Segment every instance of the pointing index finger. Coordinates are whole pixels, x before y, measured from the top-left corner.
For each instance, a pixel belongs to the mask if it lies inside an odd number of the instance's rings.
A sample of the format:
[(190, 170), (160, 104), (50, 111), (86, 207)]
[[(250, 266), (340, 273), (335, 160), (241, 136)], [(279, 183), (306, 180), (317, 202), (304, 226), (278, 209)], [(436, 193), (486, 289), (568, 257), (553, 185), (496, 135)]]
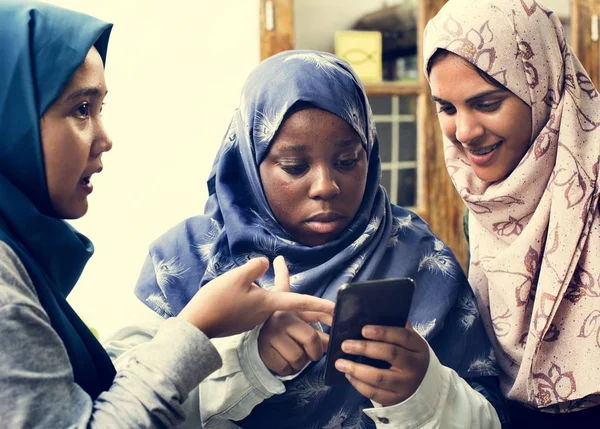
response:
[(334, 303), (330, 301), (308, 295), (300, 294), (289, 292), (270, 292), (267, 297), (271, 302), (271, 306), (274, 311), (280, 310), (284, 311), (305, 312), (317, 312), (329, 314), (333, 314)]

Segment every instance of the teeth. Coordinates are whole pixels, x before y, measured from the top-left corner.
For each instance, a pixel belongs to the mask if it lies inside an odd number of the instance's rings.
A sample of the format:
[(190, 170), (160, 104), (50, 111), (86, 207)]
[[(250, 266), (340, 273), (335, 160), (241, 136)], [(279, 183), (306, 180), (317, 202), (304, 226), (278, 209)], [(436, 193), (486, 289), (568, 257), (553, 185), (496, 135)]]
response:
[(497, 148), (501, 143), (498, 143), (494, 145), (489, 147), (476, 150), (470, 150), (470, 152), (476, 155), (483, 155), (489, 153)]

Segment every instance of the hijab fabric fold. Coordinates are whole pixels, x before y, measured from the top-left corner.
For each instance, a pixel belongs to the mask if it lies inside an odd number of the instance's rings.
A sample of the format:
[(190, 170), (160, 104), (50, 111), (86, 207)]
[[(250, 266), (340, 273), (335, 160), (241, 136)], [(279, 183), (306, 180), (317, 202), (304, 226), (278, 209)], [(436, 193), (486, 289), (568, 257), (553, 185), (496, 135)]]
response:
[(600, 233), (598, 175), (600, 152), (600, 103), (596, 88), (567, 43), (558, 16), (536, 0), (450, 0), (427, 26), (424, 39), (425, 66), (437, 49), (444, 49), (462, 57), (498, 81), (531, 107), (533, 124), (530, 147), (517, 167), (506, 179), (495, 183), (485, 183), (476, 177), (467, 160), (448, 139), (444, 138), (446, 165), (456, 188), (470, 210), (469, 225), (471, 260), (468, 278), (476, 291), (488, 332), (493, 339), (499, 362), (505, 373), (502, 379), (503, 390), (508, 397), (551, 412), (574, 411), (598, 404), (600, 388)]
[[(234, 114), (218, 153), (208, 180), (209, 195), (204, 214), (185, 220), (153, 243), (136, 288), (136, 295), (147, 305), (165, 317), (176, 315), (202, 286), (215, 277), (255, 257), (264, 256), (271, 260), (282, 254), (289, 265), (292, 291), (335, 300), (340, 285), (352, 281), (410, 276), (414, 278), (417, 286), (410, 317), (413, 326), (427, 338), (441, 361), (466, 377), (495, 375), (494, 358), (479, 317), (473, 295), (460, 267), (451, 252), (418, 216), (403, 208), (390, 204), (386, 192), (380, 185), (379, 143), (368, 101), (361, 84), (347, 63), (328, 53), (308, 51), (288, 51), (265, 60), (250, 75), (243, 89), (239, 107)], [(298, 102), (307, 103), (337, 115), (351, 125), (360, 137), (368, 160), (368, 175), (363, 201), (353, 221), (340, 237), (322, 245), (309, 248), (298, 242), (280, 226), (269, 206), (260, 182), (259, 167), (288, 111)], [(338, 388), (329, 388), (323, 385), (325, 358), (309, 366), (299, 377), (286, 383), (286, 393), (272, 397), (253, 409), (249, 416), (238, 424), (248, 428), (272, 427), (275, 421), (278, 428), (321, 428), (343, 423), (347, 428), (376, 427), (361, 409), (372, 404), (348, 384)], [(272, 287), (274, 279), (272, 268), (258, 283), (263, 287)]]
[(41, 303), (66, 348), (74, 373), (75, 381), (94, 399), (112, 384), (115, 372), (110, 359), (100, 344), (66, 301), (66, 297), (74, 286), (93, 251), (92, 243), (61, 219), (56, 218), (47, 189), (39, 125), (41, 117), (67, 84), (73, 74), (83, 62), (90, 48), (95, 45), (104, 62), (110, 31), (112, 26), (89, 16), (41, 3), (17, 1), (2, 1), (0, 5), (0, 119), (0, 240), (8, 244), (24, 265), (35, 287)]

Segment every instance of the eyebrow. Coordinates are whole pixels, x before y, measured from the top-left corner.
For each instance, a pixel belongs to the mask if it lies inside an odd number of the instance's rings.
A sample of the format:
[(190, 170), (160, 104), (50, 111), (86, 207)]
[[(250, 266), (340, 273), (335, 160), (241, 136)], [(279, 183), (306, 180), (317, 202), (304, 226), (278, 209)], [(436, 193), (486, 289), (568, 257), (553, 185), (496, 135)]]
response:
[[(76, 90), (69, 94), (65, 99), (65, 101), (70, 101), (82, 97), (98, 97), (102, 95), (101, 89), (97, 87), (85, 87)], [(108, 93), (107, 89), (104, 93), (104, 97)]]
[[(293, 153), (300, 154), (310, 152), (310, 148), (305, 145), (287, 145), (278, 149), (278, 152), (285, 153)], [(342, 149), (350, 147), (361, 145), (360, 140), (354, 139), (350, 139), (348, 140), (344, 140), (334, 143), (334, 146), (339, 149)]]
[[(472, 96), (467, 99), (466, 102), (469, 103), (477, 100), (483, 98), (501, 93), (505, 93), (508, 91), (504, 89), (492, 89), (494, 90), (490, 90), (479, 93)], [(432, 101), (442, 104), (450, 104), (449, 102), (438, 97), (432, 95), (431, 98)]]

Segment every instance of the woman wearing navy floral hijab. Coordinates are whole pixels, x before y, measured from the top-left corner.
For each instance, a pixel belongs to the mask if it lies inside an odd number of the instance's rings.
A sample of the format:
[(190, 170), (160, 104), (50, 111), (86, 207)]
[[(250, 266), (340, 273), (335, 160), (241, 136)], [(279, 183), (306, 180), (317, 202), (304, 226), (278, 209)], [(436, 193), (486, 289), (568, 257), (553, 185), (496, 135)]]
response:
[[(391, 204), (380, 182), (381, 168), (378, 139), (364, 88), (347, 64), (331, 54), (307, 51), (289, 51), (265, 60), (249, 77), (208, 181), (209, 195), (204, 214), (186, 220), (162, 236), (152, 246), (136, 289), (137, 297), (165, 318), (177, 314), (197, 291), (209, 281), (254, 257), (284, 257), (290, 270), (290, 290), (334, 300), (341, 285), (353, 281), (411, 276), (417, 283), (410, 319), (414, 329), (379, 329), (375, 335), (364, 332), (366, 341), (351, 352), (389, 360), (393, 367), (386, 371), (344, 362), (350, 383), (332, 389), (323, 384), (327, 334), (315, 334), (305, 315), (278, 312), (260, 328), (216, 343), (224, 359), (224, 367), (200, 385), (200, 409), (204, 427), (217, 427), (230, 419), (247, 428), (361, 428), (392, 421), (397, 425), (434, 425), (443, 422), (445, 427), (499, 427), (499, 417), (490, 402), (502, 413), (496, 384), (495, 359), (482, 326), (471, 290), (453, 254), (415, 213)], [(271, 268), (257, 283), (269, 289), (275, 282)]]

